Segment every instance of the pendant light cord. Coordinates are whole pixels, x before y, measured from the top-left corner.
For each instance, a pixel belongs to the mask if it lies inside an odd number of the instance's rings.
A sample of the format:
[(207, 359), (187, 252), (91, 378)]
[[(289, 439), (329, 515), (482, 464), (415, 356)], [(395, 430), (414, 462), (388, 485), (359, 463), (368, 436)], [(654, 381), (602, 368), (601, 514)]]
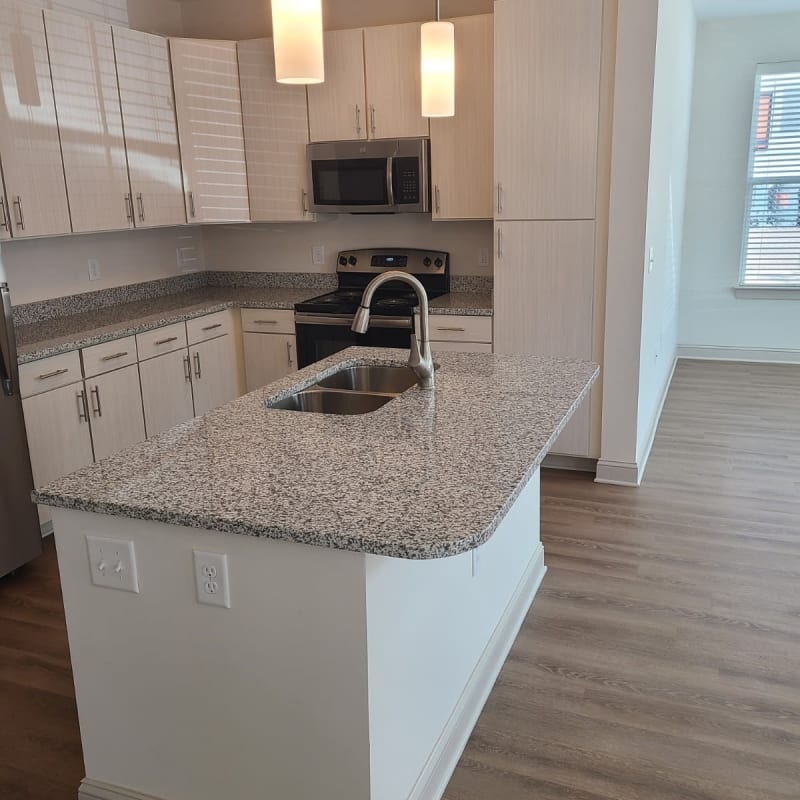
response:
[(436, 0), (436, 21), (439, 22), (440, 20), (440, 0)]

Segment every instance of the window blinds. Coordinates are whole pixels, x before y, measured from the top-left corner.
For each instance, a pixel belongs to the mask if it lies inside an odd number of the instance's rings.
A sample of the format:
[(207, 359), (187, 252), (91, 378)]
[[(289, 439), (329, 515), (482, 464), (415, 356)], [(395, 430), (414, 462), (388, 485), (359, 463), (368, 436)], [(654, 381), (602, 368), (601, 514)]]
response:
[(775, 286), (800, 285), (800, 62), (759, 66), (756, 78), (756, 88), (752, 123), (747, 214), (745, 223), (741, 284)]

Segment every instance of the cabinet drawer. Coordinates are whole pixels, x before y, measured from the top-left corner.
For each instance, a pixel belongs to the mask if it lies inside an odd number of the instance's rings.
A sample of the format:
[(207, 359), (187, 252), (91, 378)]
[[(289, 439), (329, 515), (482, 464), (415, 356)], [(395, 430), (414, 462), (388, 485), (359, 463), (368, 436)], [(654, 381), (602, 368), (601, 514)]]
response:
[(440, 352), (477, 353), (486, 353), (491, 354), (493, 350), (492, 345), (487, 343), (465, 342), (441, 342), (431, 341), (431, 348), (433, 353)]
[(24, 398), (62, 387), (82, 380), (79, 351), (73, 351), (60, 355), (21, 365), (19, 369), (21, 396)]
[(84, 376), (88, 378), (103, 374), (110, 371), (135, 364), (137, 360), (136, 338), (132, 336), (88, 348), (82, 349)]
[(137, 345), (140, 362), (187, 347), (187, 338), (186, 325), (183, 321), (175, 324), (163, 327), (137, 335)]
[(430, 318), (430, 335), (432, 341), (446, 341), (492, 343), (492, 317), (433, 315)]
[(242, 309), (242, 327), (244, 332), (261, 333), (276, 333), (293, 335), (295, 332), (294, 311), (288, 310), (250, 309)]
[(189, 346), (215, 338), (233, 332), (232, 317), (230, 312), (226, 310), (187, 321), (186, 326)]

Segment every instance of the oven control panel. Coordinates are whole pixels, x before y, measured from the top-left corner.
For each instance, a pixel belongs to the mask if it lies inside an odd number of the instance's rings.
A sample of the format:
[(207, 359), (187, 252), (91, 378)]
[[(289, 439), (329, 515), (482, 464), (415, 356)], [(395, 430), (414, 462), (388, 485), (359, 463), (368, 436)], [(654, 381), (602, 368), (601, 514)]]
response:
[(413, 275), (446, 275), (449, 271), (449, 252), (408, 249), (370, 249), (343, 252), (339, 254), (337, 271), (341, 273), (356, 273), (377, 274), (391, 270), (400, 270)]

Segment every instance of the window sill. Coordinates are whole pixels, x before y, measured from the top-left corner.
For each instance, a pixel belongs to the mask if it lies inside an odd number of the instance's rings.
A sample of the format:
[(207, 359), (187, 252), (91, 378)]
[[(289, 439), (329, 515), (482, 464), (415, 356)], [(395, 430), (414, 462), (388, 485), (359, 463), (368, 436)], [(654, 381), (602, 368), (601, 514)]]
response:
[(733, 286), (734, 295), (740, 299), (764, 299), (787, 300), (800, 300), (800, 285), (782, 286), (763, 285), (765, 286), (752, 285), (742, 286)]

